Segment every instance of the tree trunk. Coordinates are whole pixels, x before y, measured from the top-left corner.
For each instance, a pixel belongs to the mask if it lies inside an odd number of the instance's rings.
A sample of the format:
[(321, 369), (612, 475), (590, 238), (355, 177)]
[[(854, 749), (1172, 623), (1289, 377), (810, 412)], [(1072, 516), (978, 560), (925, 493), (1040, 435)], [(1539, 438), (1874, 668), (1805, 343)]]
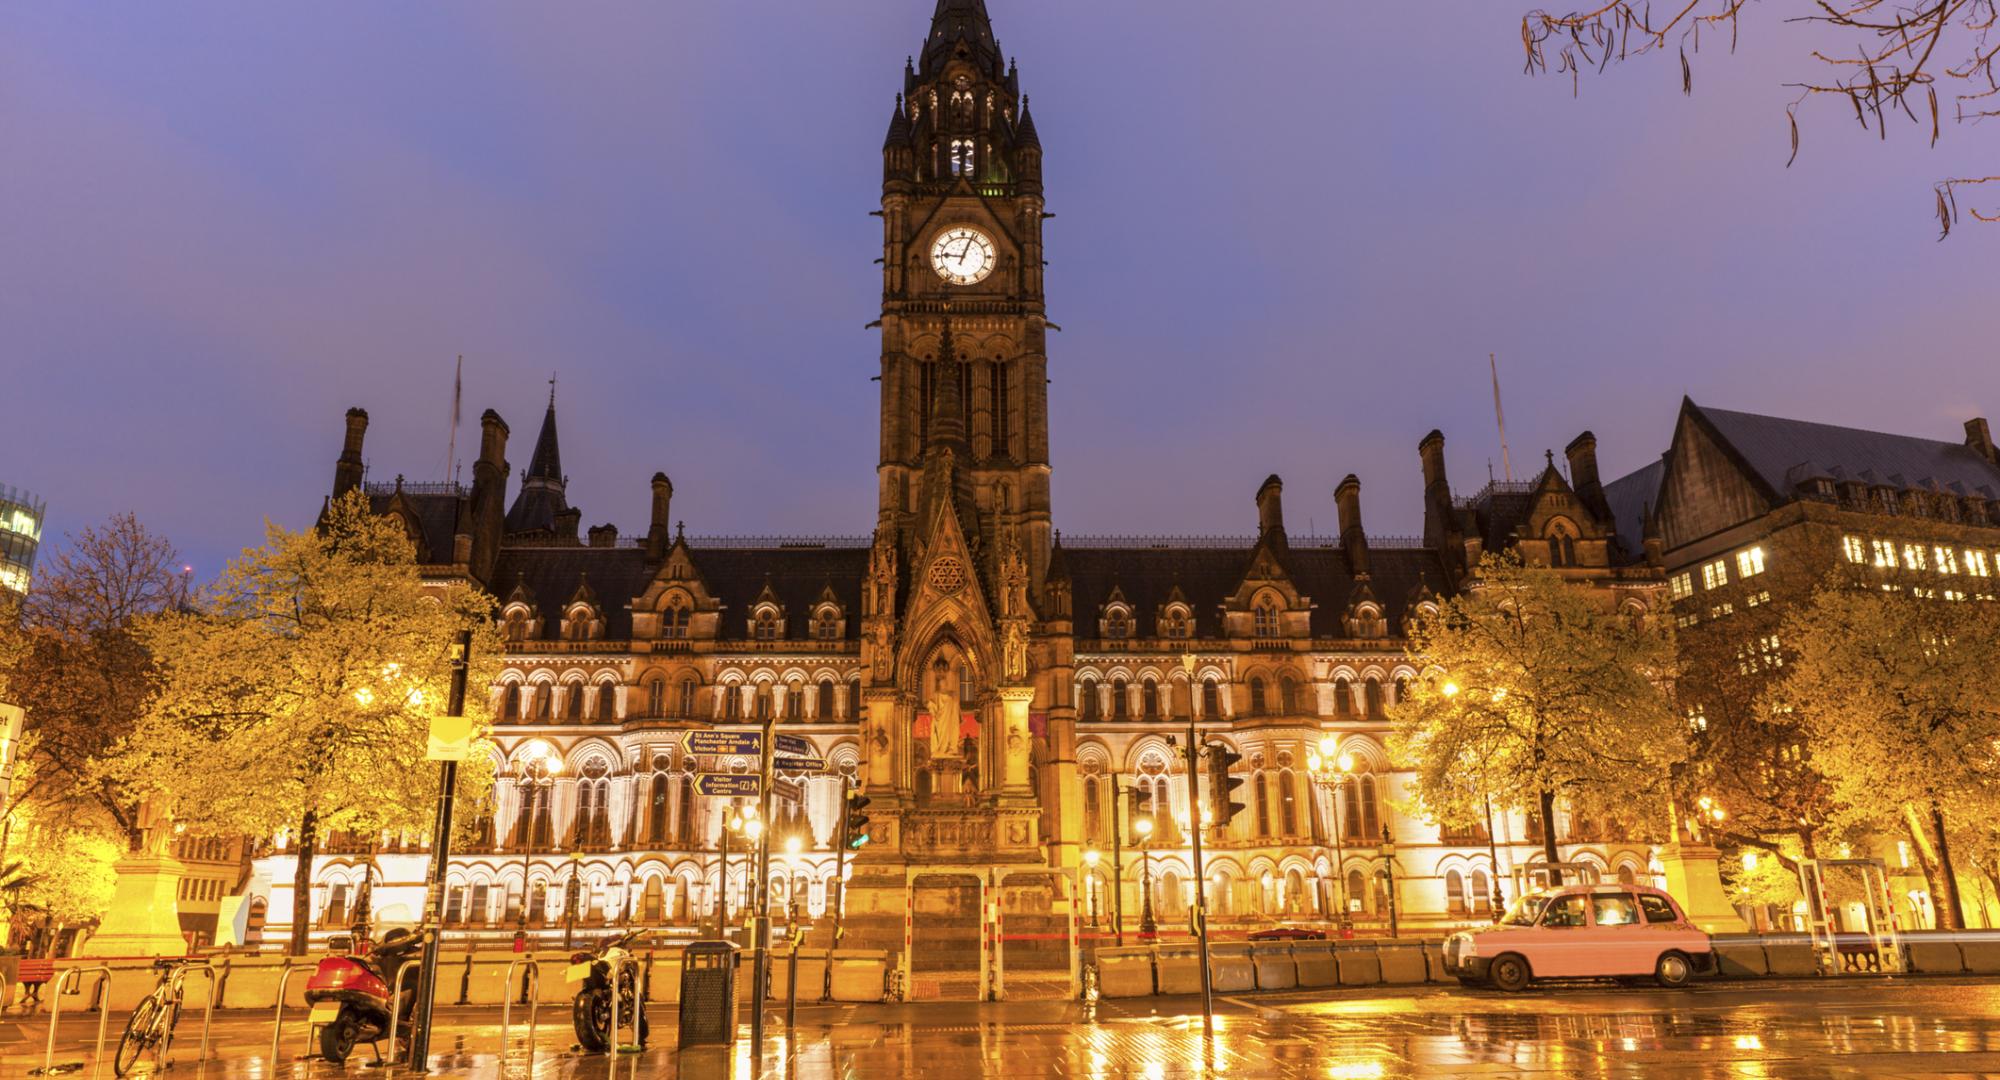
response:
[(1958, 889), (1957, 880), (1951, 858), (1943, 815), (1940, 804), (1934, 800), (1931, 805), (1931, 815), (1937, 841), (1939, 862), (1951, 916), (1952, 929), (1963, 930), (1967, 928), (1963, 905)]
[(1920, 830), (1913, 807), (1906, 807), (1903, 822), (1910, 837), (1910, 845), (1916, 857), (1926, 883), (1926, 888), (1933, 900), (1933, 912), (1939, 914), (1938, 923), (1942, 929), (1941, 909), (1935, 900), (1940, 894), (1938, 881), (1929, 852), (1929, 846)]
[(312, 870), (317, 844), (317, 811), (309, 808), (302, 817), (296, 854), (293, 913), (288, 955), (295, 957), (307, 956), (312, 908)]
[(1550, 866), (1550, 885), (1561, 885), (1563, 880), (1561, 871), (1554, 867), (1559, 860), (1556, 838), (1555, 795), (1552, 791), (1544, 790), (1539, 793), (1539, 802), (1544, 835), (1543, 842), (1545, 859)]

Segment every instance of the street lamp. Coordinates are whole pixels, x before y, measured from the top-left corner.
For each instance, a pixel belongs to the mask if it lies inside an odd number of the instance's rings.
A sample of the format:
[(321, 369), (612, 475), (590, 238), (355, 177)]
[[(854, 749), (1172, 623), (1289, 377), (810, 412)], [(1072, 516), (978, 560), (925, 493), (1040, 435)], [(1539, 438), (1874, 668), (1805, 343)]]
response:
[(1151, 816), (1141, 816), (1134, 821), (1133, 826), (1142, 850), (1142, 913), (1140, 929), (1141, 938), (1152, 939), (1157, 932), (1152, 896), (1152, 878), (1150, 866), (1151, 850), (1148, 842), (1154, 828)]
[(1382, 840), (1378, 851), (1386, 862), (1389, 881), (1387, 893), (1387, 903), (1391, 937), (1399, 936), (1397, 922), (1397, 894), (1395, 845), (1388, 825), (1383, 825), (1382, 830)]
[(566, 892), (566, 918), (563, 947), (568, 952), (573, 946), (574, 929), (577, 909), (580, 905), (580, 865), (582, 857), (582, 852), (572, 852), (569, 857), (571, 871)]
[(728, 879), (730, 834), (746, 835), (757, 818), (757, 809), (753, 807), (732, 807), (724, 821), (724, 828), (720, 834), (721, 858), (716, 934), (717, 940), (727, 940), (729, 896)]
[(1322, 739), (1316, 751), (1307, 754), (1307, 769), (1309, 778), (1320, 791), (1331, 821), (1336, 859), (1334, 865), (1338, 925), (1345, 930), (1350, 924), (1350, 918), (1344, 864), (1344, 846), (1339, 800), (1340, 788), (1355, 780), (1353, 756), (1339, 750), (1339, 736), (1330, 734)]
[(1087, 910), (1090, 927), (1097, 927), (1099, 908), (1097, 868), (1102, 853), (1094, 847), (1085, 849), (1082, 856), (1087, 868)]
[(523, 868), (522, 895), (516, 939), (524, 942), (528, 926), (529, 910), (531, 859), (535, 844), (536, 794), (539, 790), (541, 812), (545, 817), (549, 811), (555, 777), (562, 772), (562, 761), (545, 742), (530, 743), (527, 756), (523, 762), (523, 774), (516, 784), (523, 793), (523, 816), (526, 825), (522, 839)]

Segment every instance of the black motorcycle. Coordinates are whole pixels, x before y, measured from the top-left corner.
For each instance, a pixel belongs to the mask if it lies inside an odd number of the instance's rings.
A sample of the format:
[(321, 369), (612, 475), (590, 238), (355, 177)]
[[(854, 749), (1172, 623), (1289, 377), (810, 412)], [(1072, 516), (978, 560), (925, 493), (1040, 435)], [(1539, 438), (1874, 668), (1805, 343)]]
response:
[(573, 1023), (579, 1045), (586, 1053), (605, 1053), (615, 1045), (616, 1033), (612, 1030), (613, 970), (618, 968), (617, 1017), (621, 1029), (630, 1024), (634, 1010), (638, 1010), (639, 1047), (645, 1048), (649, 1034), (649, 1024), (643, 1013), (637, 967), (629, 963), (633, 945), (651, 931), (641, 928), (601, 943), (594, 950), (574, 952), (566, 973), (568, 983), (577, 987), (573, 1003)]

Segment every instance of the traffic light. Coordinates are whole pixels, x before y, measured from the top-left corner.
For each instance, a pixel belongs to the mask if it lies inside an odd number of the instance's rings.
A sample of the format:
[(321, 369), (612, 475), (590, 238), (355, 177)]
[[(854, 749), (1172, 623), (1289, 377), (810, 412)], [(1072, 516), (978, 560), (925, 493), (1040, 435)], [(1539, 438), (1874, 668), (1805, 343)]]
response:
[(865, 846), (870, 840), (869, 832), (870, 820), (864, 811), (873, 802), (858, 791), (851, 790), (847, 793), (844, 820), (844, 844), (847, 849), (857, 851)]
[(1241, 778), (1231, 775), (1233, 767), (1242, 760), (1242, 755), (1234, 752), (1222, 743), (1209, 743), (1207, 760), (1211, 798), (1215, 813), (1214, 827), (1224, 830), (1236, 814), (1245, 809), (1245, 804), (1235, 800), (1236, 790), (1246, 782)]

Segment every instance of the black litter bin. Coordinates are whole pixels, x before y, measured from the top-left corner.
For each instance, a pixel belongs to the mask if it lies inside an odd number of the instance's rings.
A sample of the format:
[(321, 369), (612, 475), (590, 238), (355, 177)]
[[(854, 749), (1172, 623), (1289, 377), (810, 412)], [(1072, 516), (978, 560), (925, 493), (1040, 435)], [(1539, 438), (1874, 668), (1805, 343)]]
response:
[(678, 1046), (683, 1048), (698, 1045), (733, 1045), (736, 1029), (736, 998), (734, 985), (739, 961), (737, 946), (723, 941), (695, 941), (687, 945), (683, 954), (680, 992)]

